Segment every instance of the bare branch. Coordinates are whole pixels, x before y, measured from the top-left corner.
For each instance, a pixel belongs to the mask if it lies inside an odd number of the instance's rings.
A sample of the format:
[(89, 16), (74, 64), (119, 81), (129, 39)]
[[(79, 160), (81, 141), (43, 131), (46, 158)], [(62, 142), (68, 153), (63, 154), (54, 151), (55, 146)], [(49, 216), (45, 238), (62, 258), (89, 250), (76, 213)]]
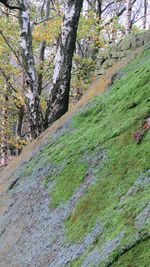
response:
[(102, 13), (105, 12), (105, 9), (106, 11), (108, 7), (115, 3), (115, 1), (114, 1), (110, 3), (102, 10)]
[[(106, 22), (105, 26), (110, 24), (114, 19), (114, 18), (118, 17), (117, 18), (121, 16), (126, 10), (126, 6), (125, 6), (116, 14), (117, 15), (113, 17), (107, 22)], [(133, 6), (134, 4), (137, 0), (133, 0), (132, 3)]]
[(52, 19), (58, 16), (59, 15), (57, 15), (47, 18), (41, 20), (37, 22), (35, 20), (34, 24), (37, 25), (38, 25)]
[(22, 10), (20, 7), (16, 6), (11, 6), (8, 4), (8, 0), (0, 0), (0, 3), (4, 4), (3, 5), (11, 10)]
[(12, 88), (15, 93), (17, 93), (17, 89), (14, 87), (10, 81), (10, 80), (9, 76), (6, 75), (2, 68), (0, 68), (0, 71), (3, 76), (5, 80), (5, 81), (10, 88)]
[(22, 67), (22, 64), (17, 53), (16, 52), (10, 44), (10, 43), (5, 36), (1, 30), (0, 29), (0, 33), (3, 39), (9, 48), (13, 53), (18, 61), (18, 62)]

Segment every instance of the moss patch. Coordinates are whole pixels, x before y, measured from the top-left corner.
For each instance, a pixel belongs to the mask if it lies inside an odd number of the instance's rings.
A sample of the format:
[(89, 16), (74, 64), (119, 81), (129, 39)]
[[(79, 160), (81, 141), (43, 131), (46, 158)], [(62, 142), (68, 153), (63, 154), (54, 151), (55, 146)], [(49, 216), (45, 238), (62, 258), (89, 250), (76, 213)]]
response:
[(150, 260), (150, 254), (149, 250), (150, 246), (150, 239), (145, 241), (144, 241), (140, 243), (130, 250), (123, 255), (115, 262), (110, 266), (114, 267), (145, 267), (149, 266)]
[(68, 162), (66, 167), (63, 170), (59, 176), (56, 176), (55, 181), (55, 185), (50, 193), (50, 197), (52, 198), (52, 201), (50, 206), (53, 207), (57, 206), (60, 202), (64, 202), (69, 199), (72, 195), (74, 191), (74, 189), (78, 187), (83, 180), (84, 180), (86, 171), (86, 165), (80, 164), (78, 159), (74, 160), (75, 161)]
[[(89, 188), (85, 195), (80, 200), (72, 214), (66, 222), (66, 233), (69, 240), (76, 241), (82, 238), (84, 234), (92, 229), (94, 223), (98, 219), (105, 222), (108, 220), (112, 227), (121, 229), (128, 228), (128, 231), (133, 231), (134, 224), (133, 219), (136, 215), (143, 207), (141, 203), (148, 201), (148, 192), (143, 190), (136, 195), (128, 198), (123, 205), (123, 210), (119, 211), (116, 210), (121, 198), (135, 181), (141, 173), (147, 170), (150, 166), (150, 152), (149, 148), (150, 138), (150, 131), (148, 131), (141, 144), (137, 145), (133, 138), (134, 132), (142, 125), (144, 118), (150, 113), (150, 104), (149, 100), (150, 90), (150, 79), (149, 56), (150, 52), (148, 49), (130, 65), (123, 69), (126, 73), (123, 78), (115, 82), (110, 91), (96, 98), (88, 109), (77, 114), (74, 120), (74, 127), (80, 127), (78, 131), (82, 132), (82, 136), (85, 136), (81, 145), (86, 150), (90, 145), (102, 147), (108, 150), (107, 160), (104, 161), (102, 169), (97, 174), (97, 183)], [(131, 108), (133, 102), (139, 103), (133, 108)], [(132, 72), (133, 68), (139, 70)], [(136, 205), (138, 200), (139, 206)], [(111, 237), (114, 234), (110, 233)], [(74, 224), (74, 217), (76, 219)]]

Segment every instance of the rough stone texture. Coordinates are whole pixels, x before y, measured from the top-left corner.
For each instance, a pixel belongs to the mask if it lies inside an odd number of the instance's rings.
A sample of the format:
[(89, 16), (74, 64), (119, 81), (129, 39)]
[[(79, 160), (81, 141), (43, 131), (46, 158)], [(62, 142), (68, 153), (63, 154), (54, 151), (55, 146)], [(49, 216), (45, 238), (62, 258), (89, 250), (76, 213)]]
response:
[(105, 73), (105, 72), (104, 68), (99, 69), (101, 70), (96, 70), (95, 73), (96, 76), (104, 75)]
[(118, 48), (121, 52), (122, 51), (127, 50), (131, 48), (131, 43), (130, 39), (127, 39), (123, 40), (119, 43)]
[(129, 55), (133, 51), (137, 48), (141, 47), (146, 44), (150, 42), (150, 30), (149, 30), (144, 33), (139, 33), (134, 35), (132, 34), (121, 40), (116, 44), (111, 45), (111, 46), (103, 51), (100, 50), (97, 57), (97, 61), (96, 70), (95, 74), (102, 75), (105, 73), (108, 68), (109, 68), (119, 60)]
[(104, 261), (109, 255), (109, 254), (117, 248), (121, 240), (124, 235), (124, 232), (120, 232), (117, 237), (112, 240), (108, 241), (101, 249), (98, 249), (97, 247), (92, 250), (85, 259), (82, 264), (81, 267), (87, 267), (96, 266)]
[[(102, 231), (102, 227), (98, 224), (96, 224), (91, 233), (86, 236), (82, 243), (68, 246), (64, 244), (64, 235), (63, 222), (68, 216), (73, 207), (76, 203), (78, 199), (83, 193), (92, 180), (88, 178), (74, 194), (70, 200), (66, 205), (60, 205), (57, 209), (51, 210), (48, 207), (49, 202), (48, 193), (41, 184), (41, 177), (35, 182), (25, 181), (20, 183), (20, 191), (18, 187), (10, 193), (12, 201), (5, 212), (1, 219), (2, 230), (1, 231), (1, 241), (0, 250), (3, 255), (0, 266), (46, 266), (54, 267), (57, 266), (64, 266), (67, 262), (81, 254), (94, 240), (97, 235)], [(6, 228), (2, 228), (4, 224)], [(7, 227), (7, 233), (5, 230)]]
[(121, 199), (121, 201), (124, 201), (127, 197), (136, 193), (140, 190), (144, 189), (147, 185), (148, 187), (150, 183), (150, 171), (149, 169), (146, 173), (142, 174), (141, 175), (136, 181), (129, 189), (125, 196), (124, 195)]
[(138, 228), (141, 229), (147, 224), (148, 224), (149, 221), (150, 223), (150, 202), (149, 202), (144, 209), (140, 212), (136, 218), (136, 219), (135, 221)]
[(150, 31), (146, 31), (144, 34), (144, 44), (148, 43), (150, 39)]
[[(1, 217), (0, 222), (0, 236), (1, 240), (0, 247), (0, 267), (35, 267), (64, 267), (84, 253), (103, 232), (103, 225), (99, 222), (96, 223), (90, 233), (86, 234), (81, 242), (74, 244), (66, 244), (65, 239), (64, 222), (68, 217), (70, 213), (70, 210), (73, 210), (77, 202), (91, 184), (95, 183), (94, 172), (96, 171), (96, 167), (106, 157), (106, 151), (101, 151), (90, 156), (86, 155), (83, 157), (82, 161), (89, 164), (89, 169), (83, 183), (75, 191), (73, 195), (67, 203), (59, 205), (56, 209), (49, 209), (49, 202), (48, 191), (53, 188), (53, 183), (51, 182), (47, 190), (42, 184), (45, 174), (39, 172), (33, 173), (33, 177), (29, 176), (24, 179), (19, 179), (12, 189), (7, 192), (8, 199), (7, 202), (7, 208)], [(105, 262), (111, 253), (119, 246), (121, 241), (124, 236), (124, 231), (122, 231), (114, 238), (109, 240), (100, 247), (96, 245), (85, 257), (81, 266), (84, 267), (98, 266), (98, 264)], [(150, 173), (149, 169), (146, 173), (141, 175), (122, 198), (120, 204), (127, 197), (137, 192), (139, 188), (149, 185)], [(150, 219), (150, 206), (148, 203), (135, 219), (136, 224), (140, 230)], [(63, 132), (66, 128), (64, 127), (55, 132), (57, 136), (60, 130)]]
[[(8, 205), (0, 219), (0, 267), (27, 267), (25, 266), (34, 267), (32, 266), (41, 267), (62, 267), (82, 254), (94, 241), (96, 237), (102, 233), (102, 225), (98, 222), (96, 223), (91, 232), (87, 234), (81, 242), (76, 244), (66, 244), (64, 234), (64, 221), (66, 220), (78, 201), (88, 187), (95, 182), (94, 173), (97, 164), (101, 162), (105, 156), (106, 152), (102, 151), (93, 155), (92, 158), (87, 155), (82, 159), (89, 164), (89, 168), (83, 183), (77, 188), (72, 196), (67, 203), (61, 204), (55, 209), (49, 209), (49, 192), (53, 187), (53, 182), (50, 182), (48, 188), (43, 187), (43, 181), (45, 178), (45, 174), (52, 171), (54, 167), (53, 165), (46, 166), (42, 169), (36, 169), (29, 175), (23, 179), (21, 178), (18, 179), (20, 171), (18, 170), (17, 182), (6, 192), (4, 198), (7, 194), (8, 201), (4, 204)], [(56, 130), (52, 136), (53, 141), (61, 134), (70, 130), (70, 121), (67, 121), (64, 125)], [(32, 156), (37, 154), (38, 151), (34, 151)], [(58, 167), (63, 168), (63, 165)], [(23, 170), (23, 165), (22, 167), (21, 173)], [(47, 142), (45, 144), (46, 147)]]

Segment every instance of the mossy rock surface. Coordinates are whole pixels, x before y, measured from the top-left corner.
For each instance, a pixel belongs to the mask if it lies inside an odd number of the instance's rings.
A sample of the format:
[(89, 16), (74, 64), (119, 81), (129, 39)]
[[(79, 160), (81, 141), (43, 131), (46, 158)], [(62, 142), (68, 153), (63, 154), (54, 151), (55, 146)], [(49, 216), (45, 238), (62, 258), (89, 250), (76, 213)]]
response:
[(43, 142), (33, 150), (31, 156), (19, 165), (12, 175), (16, 182), (1, 196), (7, 207), (2, 214), (0, 221), (1, 228), (0, 232), (1, 242), (0, 262), (5, 266), (70, 267), (104, 267), (108, 266), (119, 267), (141, 267), (148, 266), (150, 254), (149, 247), (150, 235), (150, 128), (148, 124), (150, 116), (150, 50), (147, 45), (142, 53), (135, 58), (132, 62), (120, 70), (113, 80), (111, 87), (104, 93), (95, 97), (69, 119)]
[(112, 66), (112, 62), (118, 61), (123, 58), (124, 58), (133, 53), (137, 48), (141, 48), (146, 44), (150, 43), (150, 30), (147, 30), (147, 31), (135, 34), (132, 33), (119, 41), (117, 44), (112, 44), (107, 48), (105, 48), (102, 52), (101, 48), (97, 56), (97, 59), (96, 70), (99, 69), (99, 72), (104, 69), (107, 69), (111, 67)]

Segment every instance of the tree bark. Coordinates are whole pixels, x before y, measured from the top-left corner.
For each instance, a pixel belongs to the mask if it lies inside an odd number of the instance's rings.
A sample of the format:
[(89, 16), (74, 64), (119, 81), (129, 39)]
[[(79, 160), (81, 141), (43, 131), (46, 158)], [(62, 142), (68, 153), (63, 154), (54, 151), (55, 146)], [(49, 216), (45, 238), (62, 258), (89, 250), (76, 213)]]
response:
[(6, 92), (4, 95), (4, 103), (2, 111), (2, 121), (1, 138), (1, 166), (7, 166), (8, 162), (8, 137), (7, 133), (8, 125), (8, 112), (7, 108), (8, 104), (8, 96)]
[(23, 106), (19, 108), (18, 113), (18, 120), (16, 128), (16, 135), (17, 137), (21, 137), (22, 135), (22, 128), (24, 113), (24, 107)]
[(144, 0), (144, 16), (143, 25), (143, 29), (146, 29), (147, 17), (147, 4), (148, 6), (147, 0)]
[[(46, 41), (42, 41), (40, 47), (40, 57), (39, 55), (40, 63), (40, 70), (38, 74), (38, 90), (40, 96), (42, 91), (43, 77), (43, 63), (45, 59), (45, 53), (46, 45)], [(45, 10), (46, 8), (45, 13), (45, 19), (48, 19), (50, 15), (50, 6), (51, 0), (47, 0)]]
[(29, 12), (28, 7), (28, 1), (26, 0), (18, 0), (18, 4), (20, 8), (19, 14), (20, 14), (19, 18), (21, 34), (20, 32), (20, 43), (22, 51), (22, 61), (24, 69), (24, 93), (27, 101), (26, 101), (28, 112), (28, 117), (31, 136), (32, 139), (34, 139), (44, 130), (43, 126), (43, 122), (42, 113), (40, 107), (40, 101), (38, 89), (38, 78), (37, 73), (35, 67), (35, 63), (33, 54), (32, 41), (32, 36), (31, 29)]
[[(24, 114), (24, 108), (23, 106), (19, 108), (18, 113), (18, 119), (16, 127), (16, 138), (18, 141), (18, 137), (20, 139), (22, 136), (22, 129)], [(16, 149), (16, 153), (18, 156), (21, 152), (21, 149), (19, 148)]]
[(131, 32), (132, 24), (131, 20), (132, 10), (132, 0), (126, 0), (126, 34), (129, 34)]
[(97, 0), (97, 11), (99, 19), (101, 20), (102, 12), (102, 0)]
[(65, 12), (61, 34), (55, 60), (55, 65), (51, 88), (50, 89), (50, 94), (49, 98), (47, 102), (47, 107), (45, 119), (45, 127), (46, 127), (59, 118), (68, 110), (69, 96), (70, 86), (71, 74), (73, 54), (74, 52), (76, 40), (78, 24), (81, 10), (83, 4), (83, 0), (68, 0), (65, 7)]

